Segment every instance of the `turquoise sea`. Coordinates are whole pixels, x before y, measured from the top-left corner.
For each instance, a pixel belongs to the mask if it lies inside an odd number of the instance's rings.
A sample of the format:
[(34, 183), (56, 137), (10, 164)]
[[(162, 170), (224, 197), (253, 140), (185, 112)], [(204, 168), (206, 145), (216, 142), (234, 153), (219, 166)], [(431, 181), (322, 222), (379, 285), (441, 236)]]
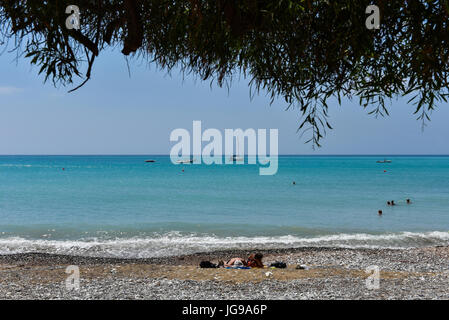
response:
[[(98, 256), (129, 257), (147, 257), (171, 255), (230, 248), (271, 248), (320, 246), (335, 247), (408, 247), (449, 245), (449, 156), (381, 156), (280, 156), (278, 173), (273, 176), (260, 176), (258, 165), (173, 165), (168, 156), (0, 156), (0, 254), (23, 252), (43, 252)], [(391, 159), (392, 163), (375, 163), (385, 158)], [(396, 206), (387, 206), (386, 200), (395, 200)], [(156, 163), (145, 163), (145, 159), (155, 159)], [(407, 198), (412, 199), (412, 204), (405, 204)], [(377, 214), (378, 210), (383, 210), (382, 217)]]

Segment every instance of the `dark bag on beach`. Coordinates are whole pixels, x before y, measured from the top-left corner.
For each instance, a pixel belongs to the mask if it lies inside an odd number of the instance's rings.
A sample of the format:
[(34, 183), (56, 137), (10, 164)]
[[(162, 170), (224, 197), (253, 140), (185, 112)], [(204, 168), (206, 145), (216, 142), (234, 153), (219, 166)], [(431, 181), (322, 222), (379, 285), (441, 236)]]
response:
[(286, 263), (279, 261), (277, 261), (273, 263), (269, 266), (271, 267), (280, 268), (285, 268), (287, 267)]
[(216, 264), (212, 263), (209, 261), (201, 261), (199, 266), (201, 267), (199, 268), (217, 268), (218, 266)]

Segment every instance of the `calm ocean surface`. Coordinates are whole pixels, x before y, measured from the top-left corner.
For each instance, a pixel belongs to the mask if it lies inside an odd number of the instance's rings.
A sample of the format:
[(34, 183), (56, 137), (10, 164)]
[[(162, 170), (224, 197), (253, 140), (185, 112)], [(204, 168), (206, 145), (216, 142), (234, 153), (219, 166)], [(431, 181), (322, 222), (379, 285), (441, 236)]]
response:
[[(98, 256), (139, 257), (161, 256), (229, 248), (269, 248), (322, 246), (357, 247), (411, 247), (449, 244), (449, 157), (425, 157), (391, 156), (391, 164), (378, 164), (375, 160), (383, 160), (384, 156), (371, 157), (363, 156), (288, 156), (280, 157), (278, 174), (271, 176), (259, 176), (258, 165), (173, 165), (168, 156), (0, 156), (0, 254), (22, 252), (44, 252)], [(395, 199), (396, 207), (387, 206), (386, 201)], [(157, 163), (144, 163), (145, 159), (155, 159)], [(408, 197), (414, 201), (410, 206), (404, 202)], [(379, 209), (383, 210), (383, 216), (376, 214)]]

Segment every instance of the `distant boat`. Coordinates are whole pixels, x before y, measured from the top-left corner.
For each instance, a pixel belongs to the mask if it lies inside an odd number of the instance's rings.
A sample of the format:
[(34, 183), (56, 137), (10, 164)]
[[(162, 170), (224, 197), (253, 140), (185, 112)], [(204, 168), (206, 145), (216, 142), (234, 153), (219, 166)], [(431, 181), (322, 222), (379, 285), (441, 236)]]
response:
[[(229, 159), (229, 160), (234, 161), (243, 161), (244, 159), (244, 158), (234, 154), (235, 155), (232, 155)], [(239, 142), (237, 138), (237, 143), (236, 150), (238, 154), (239, 152), (239, 145), (238, 141)]]
[(184, 164), (193, 163), (193, 159), (188, 159), (186, 160), (180, 160), (176, 161), (177, 163)]
[(242, 161), (244, 160), (243, 157), (240, 157), (236, 155), (234, 155), (230, 157), (230, 160), (235, 161)]
[(383, 161), (379, 160), (375, 162), (377, 163), (391, 163), (392, 161), (393, 160), (388, 160), (384, 159)]
[(156, 160), (145, 160), (146, 163), (152, 163), (156, 162)]

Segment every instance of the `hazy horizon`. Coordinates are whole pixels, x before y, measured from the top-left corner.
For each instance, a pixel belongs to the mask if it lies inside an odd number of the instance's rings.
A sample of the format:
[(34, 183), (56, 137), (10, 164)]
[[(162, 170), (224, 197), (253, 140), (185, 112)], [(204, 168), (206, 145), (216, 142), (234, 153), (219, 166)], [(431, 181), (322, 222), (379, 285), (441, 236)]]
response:
[[(433, 157), (431, 156), (440, 157), (449, 157), (449, 154), (279, 154), (280, 157), (285, 156), (290, 156), (313, 157), (334, 157), (341, 156), (343, 157), (348, 156), (359, 157), (357, 156), (364, 157), (384, 156), (405, 157), (427, 157), (425, 156)], [(9, 156), (56, 156), (54, 157), (61, 156), (121, 156), (170, 156), (170, 154), (120, 154), (115, 154), (0, 154), (0, 156), (6, 157)], [(200, 155), (191, 155), (195, 157)], [(246, 152), (244, 155), (247, 156)], [(227, 156), (226, 154), (222, 156)]]

